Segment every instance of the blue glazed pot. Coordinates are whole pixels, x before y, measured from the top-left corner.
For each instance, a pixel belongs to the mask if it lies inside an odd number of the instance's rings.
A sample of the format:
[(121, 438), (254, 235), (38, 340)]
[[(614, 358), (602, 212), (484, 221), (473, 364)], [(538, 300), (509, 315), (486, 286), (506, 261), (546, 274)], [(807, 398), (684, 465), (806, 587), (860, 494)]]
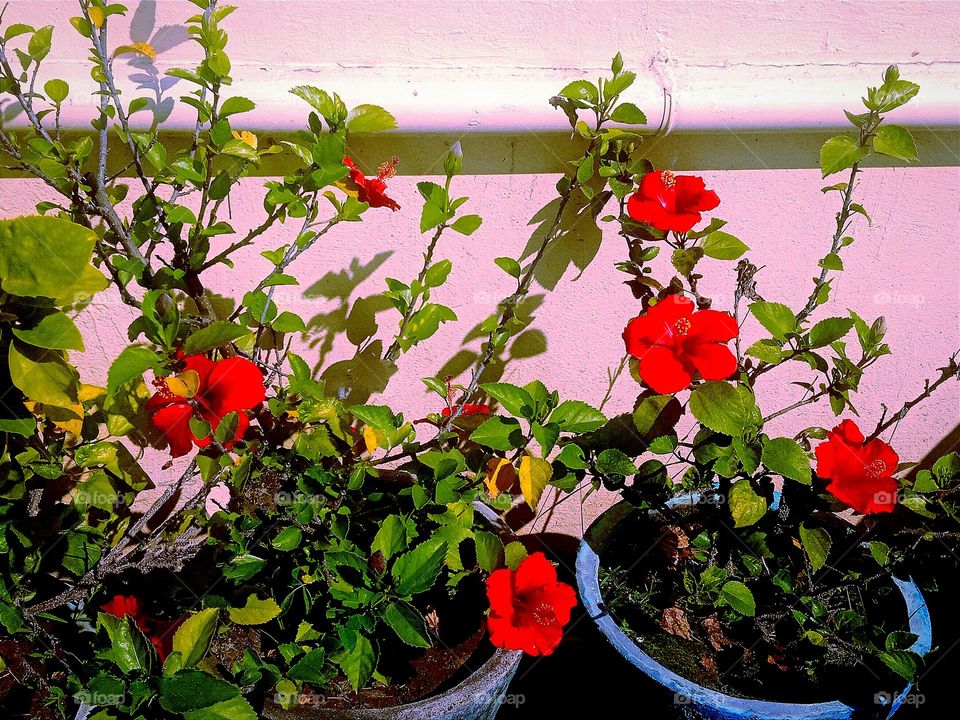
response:
[[(851, 720), (854, 716), (854, 709), (839, 701), (806, 704), (773, 702), (734, 697), (702, 686), (676, 674), (648, 655), (621, 630), (613, 618), (606, 612), (599, 586), (599, 557), (617, 525), (636, 509), (622, 501), (610, 508), (591, 525), (580, 544), (576, 565), (576, 573), (580, 596), (586, 611), (609, 641), (623, 657), (649, 677), (662, 685), (681, 699), (686, 716), (715, 720)], [(922, 655), (931, 649), (931, 625), (928, 607), (918, 587), (911, 581), (893, 579), (905, 599), (910, 631), (918, 636), (910, 650)], [(884, 717), (891, 719), (907, 698), (913, 685), (907, 685), (898, 696), (888, 698), (889, 709)], [(679, 498), (673, 505), (691, 504), (692, 498)]]

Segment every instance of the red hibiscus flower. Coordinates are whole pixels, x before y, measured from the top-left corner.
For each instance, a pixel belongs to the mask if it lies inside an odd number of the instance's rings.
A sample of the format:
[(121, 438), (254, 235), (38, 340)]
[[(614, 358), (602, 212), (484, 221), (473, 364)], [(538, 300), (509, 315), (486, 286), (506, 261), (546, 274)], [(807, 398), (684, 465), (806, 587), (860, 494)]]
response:
[(695, 176), (678, 176), (670, 171), (654, 171), (644, 175), (637, 191), (628, 199), (627, 208), (629, 216), (636, 221), (646, 223), (662, 231), (689, 232), (701, 219), (701, 212), (711, 210), (718, 206), (721, 201), (713, 190), (706, 190), (703, 178)]
[[(101, 610), (108, 614), (121, 619), (130, 616), (137, 628), (146, 635), (156, 649), (162, 663), (169, 654), (172, 648), (173, 631), (179, 626), (180, 621), (172, 622), (159, 621), (150, 617), (143, 612), (139, 598), (134, 596), (115, 595), (111, 600), (101, 606)], [(156, 634), (163, 627), (161, 634)]]
[(569, 621), (571, 610), (577, 603), (575, 590), (569, 585), (558, 581), (556, 570), (543, 553), (537, 552), (526, 557), (516, 570), (498, 569), (487, 578), (487, 594), (490, 605), (490, 612), (487, 622), (491, 641), (495, 646), (512, 650), (522, 650), (531, 655), (550, 655), (560, 643), (564, 625)]
[(863, 434), (856, 424), (848, 419), (827, 433), (827, 440), (816, 447), (817, 476), (831, 481), (826, 489), (837, 498), (861, 513), (892, 512), (897, 502), (898, 483), (892, 476), (899, 463), (899, 456), (888, 444), (878, 439), (865, 443)]
[[(490, 414), (490, 407), (485, 404), (464, 404), (462, 410), (457, 417), (466, 417), (479, 414)], [(446, 407), (442, 409), (441, 414), (444, 417), (449, 417), (452, 413), (456, 411), (459, 406), (455, 405), (452, 407)]]
[(189, 452), (194, 444), (204, 448), (211, 443), (210, 437), (196, 438), (189, 426), (189, 420), (197, 414), (215, 429), (224, 416), (232, 412), (239, 413), (235, 437), (224, 445), (228, 449), (242, 438), (249, 426), (249, 420), (245, 411), (253, 409), (265, 399), (265, 391), (262, 373), (255, 364), (243, 358), (234, 357), (215, 362), (200, 354), (182, 358), (185, 373), (192, 370), (197, 376), (196, 392), (190, 398), (173, 393), (164, 378), (158, 378), (157, 384), (160, 389), (148, 400), (146, 407), (153, 423), (167, 437), (172, 457), (179, 457)]
[(382, 163), (378, 169), (378, 175), (374, 178), (367, 178), (348, 155), (343, 160), (344, 164), (350, 169), (349, 176), (356, 187), (358, 199), (362, 202), (366, 202), (371, 208), (388, 207), (394, 211), (401, 209), (399, 205), (385, 194), (386, 190), (386, 185), (385, 181), (395, 175), (398, 159), (395, 155), (389, 163)]
[(671, 394), (687, 388), (693, 380), (695, 371), (705, 380), (725, 380), (737, 370), (737, 360), (725, 343), (739, 335), (736, 319), (727, 313), (713, 310), (695, 310), (694, 302), (680, 295), (670, 295), (629, 322), (623, 334), (627, 352), (639, 360), (639, 372), (641, 379), (658, 394)]

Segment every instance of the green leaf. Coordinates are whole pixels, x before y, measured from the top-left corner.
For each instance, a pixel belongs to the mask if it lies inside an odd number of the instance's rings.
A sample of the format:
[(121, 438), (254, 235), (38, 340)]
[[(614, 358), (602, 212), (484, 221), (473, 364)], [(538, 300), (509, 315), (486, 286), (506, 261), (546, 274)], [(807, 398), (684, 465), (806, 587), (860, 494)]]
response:
[(630, 476), (636, 473), (637, 469), (633, 460), (622, 451), (616, 448), (609, 448), (600, 452), (597, 458), (595, 464), (597, 472), (606, 475)]
[(0, 220), (0, 284), (7, 293), (19, 296), (61, 298), (76, 285), (83, 281), (92, 253), (96, 236), (93, 231), (75, 223), (52, 216), (29, 216), (8, 220)]
[(50, 79), (44, 85), (44, 91), (48, 98), (56, 104), (60, 104), (65, 100), (69, 93), (69, 87), (68, 83), (61, 79)]
[(811, 471), (809, 458), (801, 446), (795, 441), (789, 438), (774, 438), (764, 442), (761, 458), (763, 464), (771, 471), (784, 477), (809, 485), (811, 481)]
[(448, 259), (444, 259), (434, 264), (428, 268), (424, 276), (424, 284), (428, 287), (435, 288), (441, 286), (446, 280), (452, 269), (452, 262)]
[(604, 424), (607, 420), (603, 413), (584, 402), (576, 400), (566, 400), (558, 405), (549, 416), (549, 422), (559, 424), (561, 431), (576, 433), (590, 432)]
[(375, 653), (372, 645), (368, 639), (362, 635), (357, 634), (355, 643), (337, 655), (333, 659), (339, 666), (353, 688), (358, 689), (366, 684), (372, 675), (375, 665)]
[(221, 154), (239, 158), (246, 161), (255, 163), (259, 161), (259, 154), (255, 148), (241, 140), (235, 138), (226, 142), (220, 150)]
[(823, 178), (835, 173), (851, 167), (870, 153), (869, 147), (862, 147), (854, 138), (844, 135), (833, 137), (825, 142), (820, 151), (820, 165)]
[(116, 664), (119, 669), (125, 674), (149, 668), (151, 650), (146, 639), (133, 623), (132, 617), (117, 618), (102, 612), (97, 615), (97, 623), (98, 627), (105, 629), (110, 641), (110, 649), (103, 655)]
[(801, 524), (799, 531), (801, 542), (814, 572), (816, 572), (824, 566), (832, 543), (830, 536), (823, 528), (807, 528), (805, 524)]
[(183, 668), (189, 668), (195, 666), (201, 661), (206, 653), (213, 635), (216, 629), (219, 610), (215, 608), (206, 608), (190, 616), (179, 626), (174, 635), (172, 643), (172, 650), (181, 654)]
[(371, 553), (381, 552), (385, 560), (389, 560), (392, 556), (406, 548), (407, 544), (407, 528), (403, 520), (399, 515), (391, 514), (384, 519), (377, 532), (371, 546)]
[(261, 625), (269, 622), (280, 614), (281, 609), (273, 598), (259, 599), (256, 594), (250, 594), (243, 608), (228, 607), (228, 614), (232, 622), (241, 625)]
[(425, 648), (432, 646), (423, 617), (414, 609), (404, 602), (394, 602), (387, 606), (383, 614), (383, 618), (387, 625), (391, 627), (400, 639), (409, 646)]
[[(295, 664), (291, 667), (286, 676), (290, 679), (316, 683), (321, 683), (328, 679), (329, 674), (325, 668), (326, 653), (321, 647), (308, 652)], [(296, 642), (303, 642), (308, 639), (316, 639), (321, 636), (317, 631), (313, 630), (311, 625), (303, 621), (298, 629)]]
[(875, 151), (892, 157), (907, 161), (917, 160), (918, 154), (915, 141), (910, 132), (906, 128), (896, 125), (883, 125), (877, 129), (873, 142), (873, 146)]
[(845, 336), (853, 326), (855, 322), (852, 318), (831, 317), (820, 321), (813, 326), (809, 333), (808, 340), (810, 349), (826, 346)]
[(634, 103), (625, 102), (618, 105), (614, 110), (610, 117), (612, 121), (625, 124), (636, 125), (643, 125), (647, 123), (647, 119), (645, 115)]
[(696, 388), (690, 396), (689, 405), (691, 412), (700, 423), (714, 431), (731, 436), (739, 436), (749, 421), (748, 410), (744, 405), (741, 395), (734, 386), (724, 382), (706, 382)]
[(526, 558), (528, 553), (522, 543), (518, 541), (513, 541), (506, 545), (504, 549), (504, 553), (506, 566), (512, 570), (516, 570), (522, 561)]
[(844, 267), (842, 260), (837, 254), (831, 252), (819, 261), (818, 265), (823, 268), (830, 270), (842, 271)]
[(283, 528), (271, 542), (272, 547), (283, 552), (288, 552), (294, 549), (300, 545), (302, 538), (302, 531), (298, 527), (291, 525)]
[(521, 266), (515, 259), (508, 257), (499, 257), (494, 260), (496, 265), (505, 271), (509, 275), (515, 278), (519, 278), (521, 273)]
[(82, 336), (69, 316), (59, 311), (54, 311), (41, 317), (34, 326), (26, 328), (13, 328), (13, 334), (24, 342), (37, 347), (54, 350), (75, 350), (84, 351), (84, 346)]
[(590, 104), (596, 104), (599, 100), (599, 92), (596, 86), (592, 82), (585, 80), (576, 80), (571, 82), (562, 89), (559, 94), (562, 97), (584, 101)]
[(420, 544), (409, 552), (398, 557), (391, 570), (397, 593), (402, 596), (418, 594), (431, 588), (436, 580), (443, 565), (447, 549), (446, 542), (432, 539)]
[(162, 677), (157, 680), (160, 691), (160, 705), (170, 712), (185, 713), (215, 706), (240, 696), (240, 688), (214, 675), (196, 670), (185, 670), (168, 677)]
[(479, 386), (484, 392), (497, 401), (511, 415), (527, 418), (531, 417), (535, 408), (535, 402), (529, 393), (524, 389), (512, 384), (499, 382), (500, 383), (483, 383)]
[(792, 309), (780, 303), (760, 301), (752, 303), (749, 308), (760, 324), (770, 332), (778, 340), (785, 341), (787, 333), (797, 332), (797, 321)]
[(702, 248), (705, 255), (714, 259), (727, 260), (737, 259), (749, 249), (747, 245), (734, 236), (728, 233), (720, 231), (716, 231), (707, 235), (702, 244)]
[(306, 327), (304, 320), (298, 315), (289, 311), (282, 311), (271, 324), (271, 328), (277, 332), (306, 332)]
[(894, 650), (892, 651), (881, 651), (879, 655), (880, 659), (892, 670), (909, 682), (913, 682), (916, 675), (917, 667), (916, 654), (906, 650)]
[(896, 79), (883, 84), (879, 89), (872, 88), (868, 90), (868, 96), (865, 102), (866, 107), (876, 110), (882, 113), (888, 112), (909, 102), (919, 91), (919, 85), (905, 80)]
[(778, 364), (782, 359), (783, 353), (779, 345), (776, 341), (768, 339), (764, 339), (755, 342), (746, 350), (746, 354), (755, 357), (764, 362), (771, 364)]
[(113, 395), (119, 388), (132, 379), (142, 376), (147, 369), (159, 369), (164, 367), (164, 360), (160, 355), (146, 347), (131, 346), (124, 349), (112, 363), (107, 375), (107, 388), (108, 394)]
[(256, 106), (254, 102), (244, 97), (237, 96), (229, 98), (222, 103), (218, 114), (220, 118), (225, 118), (232, 114), (243, 113), (253, 110)]
[(407, 348), (433, 336), (439, 328), (440, 323), (458, 320), (455, 312), (447, 306), (435, 303), (427, 303), (411, 317), (404, 332), (402, 343)]
[(766, 514), (768, 508), (766, 500), (754, 491), (749, 479), (742, 479), (732, 484), (730, 489), (728, 502), (736, 527), (746, 527), (754, 524)]
[(469, 236), (481, 226), (482, 222), (481, 216), (474, 214), (470, 214), (459, 217), (451, 226), (452, 229), (464, 235)]
[(34, 347), (16, 340), (10, 343), (8, 354), (9, 369), (11, 381), (31, 400), (44, 404), (65, 407), (77, 404), (78, 382), (76, 371), (65, 361), (61, 352)]
[[(254, 709), (245, 698), (239, 696), (221, 701), (205, 707), (185, 712), (183, 716), (185, 720), (257, 720), (258, 716)], [(90, 720), (95, 720), (95, 716)]]
[(750, 589), (740, 581), (733, 580), (725, 583), (721, 589), (721, 598), (736, 611), (742, 615), (752, 617), (755, 615), (756, 609), (755, 599)]
[(493, 449), (505, 451), (521, 447), (523, 443), (523, 435), (519, 421), (514, 418), (505, 418), (494, 416), (483, 422), (470, 436), (471, 441)]
[(346, 124), (349, 131), (354, 133), (373, 132), (396, 128), (397, 124), (393, 115), (383, 108), (373, 104), (362, 104), (353, 108), (348, 115)]
[(193, 355), (204, 353), (227, 344), (251, 333), (250, 329), (228, 321), (216, 321), (211, 324), (192, 333), (187, 339), (184, 346), (184, 354)]
[(28, 44), (28, 54), (36, 61), (43, 60), (51, 50), (52, 35), (54, 27), (52, 24), (41, 28), (36, 31), (31, 38)]
[(492, 533), (478, 530), (474, 532), (474, 538), (476, 549), (477, 562), (480, 568), (489, 574), (504, 564), (504, 546), (500, 538), (496, 535)]

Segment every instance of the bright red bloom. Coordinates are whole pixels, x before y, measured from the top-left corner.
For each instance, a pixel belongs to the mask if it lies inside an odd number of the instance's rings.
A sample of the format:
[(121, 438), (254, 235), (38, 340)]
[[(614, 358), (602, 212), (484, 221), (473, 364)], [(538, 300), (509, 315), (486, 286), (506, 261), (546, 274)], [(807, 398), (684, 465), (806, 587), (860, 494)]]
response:
[(639, 360), (639, 372), (641, 379), (658, 394), (671, 394), (687, 388), (691, 383), (697, 371), (704, 380), (725, 380), (737, 370), (737, 360), (725, 343), (738, 336), (738, 326), (735, 319), (727, 313), (713, 310), (695, 310), (694, 302), (680, 295), (670, 295), (628, 323), (623, 335), (628, 353)]
[(522, 650), (531, 655), (550, 655), (560, 643), (564, 625), (569, 621), (572, 608), (577, 604), (576, 593), (570, 585), (558, 581), (556, 570), (543, 553), (537, 552), (526, 557), (515, 571), (506, 568), (497, 570), (487, 578), (487, 594), (490, 605), (490, 612), (487, 622), (491, 642), (495, 646), (512, 650)]
[(701, 219), (701, 213), (716, 208), (721, 201), (714, 191), (705, 189), (703, 178), (695, 176), (679, 176), (669, 171), (654, 171), (644, 175), (636, 192), (628, 199), (627, 208), (628, 214), (633, 220), (646, 223), (662, 231), (689, 232)]
[(378, 175), (374, 178), (367, 178), (348, 155), (343, 160), (344, 164), (350, 169), (349, 176), (356, 186), (358, 199), (362, 202), (366, 202), (371, 208), (388, 207), (394, 211), (399, 210), (400, 206), (385, 194), (386, 190), (385, 180), (394, 176), (398, 160), (395, 155), (389, 163), (382, 163), (378, 169)]
[(190, 428), (189, 422), (196, 412), (215, 430), (224, 416), (232, 412), (239, 413), (235, 437), (224, 445), (227, 449), (242, 438), (249, 426), (249, 420), (245, 411), (253, 409), (266, 398), (262, 372), (254, 363), (244, 358), (234, 357), (215, 362), (202, 355), (183, 357), (184, 372), (195, 371), (199, 378), (198, 388), (192, 398), (182, 397), (171, 392), (165, 384), (148, 400), (146, 407), (153, 423), (167, 438), (172, 456), (177, 457), (188, 453), (194, 444), (204, 448), (211, 443), (210, 437), (196, 438)]
[[(485, 404), (464, 404), (462, 410), (457, 417), (465, 417), (480, 414), (490, 414), (490, 407)], [(458, 406), (446, 407), (442, 409), (441, 414), (444, 417), (448, 417), (456, 410)]]
[(897, 502), (898, 482), (892, 477), (899, 463), (899, 456), (888, 444), (876, 438), (865, 443), (863, 434), (855, 423), (848, 419), (827, 433), (827, 440), (816, 447), (817, 466), (816, 471), (819, 477), (831, 480), (826, 489), (840, 500), (861, 513), (892, 512)]
[(113, 616), (121, 619), (128, 615), (132, 617), (136, 620), (142, 616), (142, 611), (139, 598), (134, 596), (115, 595), (110, 601), (101, 606), (101, 610)]

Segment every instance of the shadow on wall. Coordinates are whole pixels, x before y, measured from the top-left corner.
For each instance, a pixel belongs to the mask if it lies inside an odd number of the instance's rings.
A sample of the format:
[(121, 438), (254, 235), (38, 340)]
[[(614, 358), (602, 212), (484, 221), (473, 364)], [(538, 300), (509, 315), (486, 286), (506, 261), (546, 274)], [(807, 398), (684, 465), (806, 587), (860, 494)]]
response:
[[(335, 302), (333, 310), (315, 315), (307, 322), (306, 345), (317, 352), (314, 368), (331, 392), (353, 404), (365, 404), (373, 395), (384, 392), (397, 369), (397, 365), (385, 358), (384, 339), (378, 336), (380, 314), (396, 312), (388, 299), (381, 292), (352, 299), (357, 289), (386, 263), (393, 252), (382, 252), (365, 261), (355, 257), (348, 267), (328, 273), (304, 290), (303, 297), (310, 300), (323, 299)], [(610, 197), (609, 193), (600, 193), (591, 201), (570, 202), (563, 211), (557, 233), (547, 245), (535, 276), (541, 286), (552, 290), (572, 264), (581, 274), (596, 256), (600, 246), (601, 233), (596, 217)], [(495, 382), (502, 378), (509, 362), (544, 354), (547, 350), (547, 339), (542, 331), (531, 326), (545, 299), (543, 293), (525, 296), (516, 306), (510, 341), (496, 352), (480, 377), (480, 382)], [(499, 309), (492, 317), (478, 323), (464, 335), (459, 349), (436, 369), (435, 377), (468, 377), (480, 358), (481, 349), (475, 346), (486, 339), (500, 315)], [(528, 224), (535, 226), (520, 259), (532, 259), (544, 244), (561, 207), (557, 198), (541, 208)], [(341, 335), (353, 346), (353, 356), (327, 364)], [(500, 303), (501, 298), (489, 297), (490, 304)]]

